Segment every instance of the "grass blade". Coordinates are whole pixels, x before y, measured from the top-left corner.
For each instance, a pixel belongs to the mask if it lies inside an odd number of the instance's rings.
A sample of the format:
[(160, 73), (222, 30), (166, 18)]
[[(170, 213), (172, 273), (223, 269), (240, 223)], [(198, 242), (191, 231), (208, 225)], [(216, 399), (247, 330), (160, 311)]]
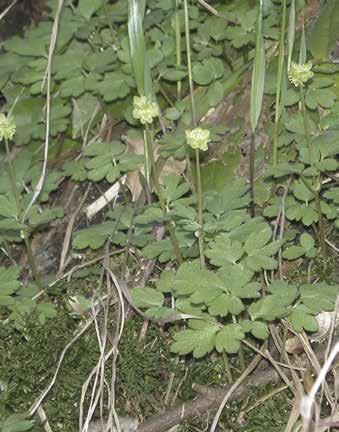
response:
[(260, 0), (258, 7), (258, 14), (256, 28), (256, 43), (254, 64), (252, 76), (251, 99), (250, 117), (251, 121), (252, 133), (256, 130), (261, 111), (264, 90), (265, 74), (265, 52), (263, 36), (262, 31), (262, 8), (263, 10), (262, 0)]
[(152, 90), (152, 86), (151, 73), (149, 65), (144, 37), (142, 22), (145, 10), (145, 1), (133, 0), (129, 0), (128, 5), (128, 11), (129, 15), (128, 20), (128, 29), (130, 49), (131, 61), (137, 88), (139, 95), (151, 96)]
[(296, 19), (295, 12), (295, 0), (291, 1), (289, 18), (288, 35), (288, 54), (287, 67), (287, 71), (290, 69), (290, 65), (292, 57), (295, 37), (295, 23)]

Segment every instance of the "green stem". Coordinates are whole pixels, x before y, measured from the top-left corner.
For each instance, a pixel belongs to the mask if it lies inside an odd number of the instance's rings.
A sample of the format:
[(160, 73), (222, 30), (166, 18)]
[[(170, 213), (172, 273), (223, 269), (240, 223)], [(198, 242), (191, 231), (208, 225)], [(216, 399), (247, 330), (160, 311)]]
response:
[(254, 186), (255, 164), (255, 134), (253, 131), (251, 135), (250, 150), (250, 164), (249, 169), (250, 191), (250, 213), (252, 218), (256, 217), (255, 216), (255, 207)]
[(319, 235), (321, 252), (323, 260), (323, 268), (325, 274), (327, 270), (327, 250), (325, 234), (325, 227), (323, 215), (321, 209), (321, 202), (320, 198), (319, 191), (314, 189), (303, 175), (299, 175), (302, 181), (307, 188), (313, 195), (315, 199), (316, 206), (319, 222), (318, 220), (319, 226)]
[[(175, 30), (176, 52), (176, 65), (180, 67), (181, 65), (181, 39), (180, 22), (179, 9), (179, 5), (178, 0), (176, 0), (175, 10), (175, 14), (174, 18), (175, 22)], [(181, 81), (177, 81), (177, 99), (180, 100), (181, 98), (182, 85)]]
[(185, 32), (186, 45), (187, 59), (187, 63), (189, 83), (190, 95), (191, 103), (192, 119), (193, 125), (195, 128), (196, 124), (196, 113), (194, 95), (194, 91), (192, 73), (191, 57), (190, 44), (189, 18), (188, 9), (188, 1), (184, 0), (184, 4)]
[(313, 166), (313, 162), (312, 141), (310, 127), (306, 108), (304, 91), (303, 87), (300, 86), (300, 94), (301, 110), (303, 118), (305, 132), (306, 136), (306, 140), (308, 149), (308, 153), (310, 165)]
[[(190, 41), (189, 21), (188, 6), (188, 1), (184, 0), (185, 34), (188, 72), (190, 95), (191, 105), (192, 121), (194, 128), (197, 125), (193, 83), (191, 58)], [(201, 267), (205, 267), (204, 245), (203, 228), (203, 204), (201, 182), (200, 159), (199, 155), (199, 151), (200, 150), (196, 149), (196, 161), (197, 183), (198, 205), (198, 222), (200, 226), (200, 230), (198, 239), (200, 259)]]
[(286, 18), (286, 0), (282, 0), (281, 7), (281, 11), (282, 15), (281, 20), (280, 36), (279, 45), (279, 57), (278, 62), (277, 81), (276, 90), (275, 113), (274, 137), (273, 152), (273, 164), (274, 168), (277, 164), (278, 158), (278, 150), (279, 130), (280, 108), (281, 87), (283, 71), (285, 50), (285, 40)]
[(228, 384), (232, 384), (233, 382), (233, 378), (227, 353), (223, 352), (222, 355), (223, 360), (225, 368), (228, 381)]
[[(153, 178), (155, 189), (159, 199), (160, 206), (163, 212), (164, 216), (166, 216), (167, 212), (166, 206), (162, 196), (161, 189), (159, 181), (159, 176), (156, 165), (153, 153), (153, 138), (148, 123), (145, 126), (145, 146), (146, 146), (150, 161), (153, 174)], [(169, 232), (171, 241), (173, 246), (178, 264), (180, 265), (184, 262), (181, 253), (179, 243), (175, 234), (174, 227), (170, 221), (166, 226)]]
[[(16, 177), (12, 162), (10, 156), (10, 151), (8, 141), (9, 140), (5, 139), (5, 145), (6, 151), (9, 170), (9, 174), (12, 192), (15, 198), (17, 210), (17, 214), (20, 221), (22, 218), (22, 209), (20, 203), (20, 199), (19, 192), (17, 186)], [(25, 244), (27, 253), (28, 260), (30, 265), (33, 276), (38, 287), (41, 288), (40, 276), (37, 270), (34, 258), (32, 251), (28, 231), (24, 228), (20, 231)]]
[[(323, 259), (323, 267), (324, 273), (326, 273), (327, 267), (327, 251), (325, 235), (325, 227), (323, 215), (321, 209), (321, 204), (319, 190), (313, 188), (308, 182), (304, 176), (300, 176), (302, 181), (305, 185), (311, 192), (314, 196), (318, 215), (319, 223), (319, 231), (320, 243), (321, 251)], [(312, 145), (312, 141), (310, 128), (309, 121), (306, 108), (304, 90), (300, 85), (300, 93), (301, 109), (304, 123), (304, 127), (306, 135), (306, 139), (307, 143), (309, 160), (311, 167), (314, 163)]]
[(199, 149), (196, 149), (195, 155), (196, 157), (197, 184), (198, 206), (198, 221), (200, 226), (200, 230), (198, 240), (199, 245), (200, 261), (201, 267), (204, 268), (205, 266), (204, 245), (203, 222), (203, 202), (201, 182), (200, 158), (199, 153)]

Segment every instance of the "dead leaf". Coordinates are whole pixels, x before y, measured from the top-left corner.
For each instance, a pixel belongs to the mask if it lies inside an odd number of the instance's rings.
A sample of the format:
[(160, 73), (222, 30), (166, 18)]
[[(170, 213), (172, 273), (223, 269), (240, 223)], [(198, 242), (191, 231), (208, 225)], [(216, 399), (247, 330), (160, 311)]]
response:
[[(169, 157), (164, 165), (160, 174), (159, 180), (162, 185), (165, 177), (173, 173), (180, 175), (185, 171), (186, 167), (186, 160), (177, 160), (172, 157)], [(135, 202), (139, 197), (141, 193), (143, 188), (140, 179), (138, 171), (127, 172), (126, 184), (132, 195), (132, 201)], [(121, 139), (126, 144), (128, 152), (140, 155), (144, 155), (144, 140), (140, 137), (122, 136)], [(155, 143), (154, 150), (154, 157), (156, 161), (159, 158), (158, 151), (159, 146)], [(142, 166), (139, 171), (144, 175), (144, 169)]]

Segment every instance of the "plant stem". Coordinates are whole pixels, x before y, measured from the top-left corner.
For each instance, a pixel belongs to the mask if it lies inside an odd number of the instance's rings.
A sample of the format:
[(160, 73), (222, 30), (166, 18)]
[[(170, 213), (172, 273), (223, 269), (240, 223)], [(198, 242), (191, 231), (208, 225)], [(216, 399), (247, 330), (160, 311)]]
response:
[(233, 379), (232, 372), (230, 366), (228, 357), (227, 353), (223, 352), (222, 355), (223, 360), (225, 368), (228, 381), (228, 384), (232, 384), (233, 383)]
[[(148, 155), (151, 163), (151, 167), (153, 172), (153, 177), (155, 189), (159, 199), (160, 206), (163, 212), (164, 216), (166, 216), (167, 212), (166, 206), (162, 196), (161, 189), (159, 181), (159, 176), (156, 165), (153, 153), (153, 144), (152, 146), (153, 140), (152, 135), (148, 123), (145, 126), (145, 146), (147, 149)], [(175, 234), (174, 228), (171, 222), (165, 225), (167, 226), (172, 244), (176, 257), (178, 264), (180, 265), (184, 262), (181, 254), (179, 243)]]
[(196, 127), (196, 113), (194, 95), (194, 91), (192, 73), (191, 57), (190, 44), (189, 20), (188, 7), (188, 1), (184, 0), (184, 6), (185, 28), (186, 49), (187, 55), (187, 63), (189, 83), (191, 105), (191, 109), (193, 126)]
[(318, 220), (319, 226), (319, 235), (321, 252), (323, 260), (323, 267), (324, 273), (326, 273), (327, 267), (327, 250), (325, 234), (325, 227), (323, 215), (321, 209), (321, 203), (320, 198), (319, 191), (314, 189), (303, 175), (299, 175), (302, 181), (307, 188), (313, 195), (314, 196), (318, 215), (319, 222)]
[(281, 89), (283, 69), (284, 64), (285, 46), (285, 40), (286, 18), (286, 0), (282, 0), (281, 7), (281, 23), (279, 45), (279, 57), (278, 61), (277, 82), (276, 89), (275, 112), (274, 139), (273, 150), (273, 164), (274, 168), (277, 165), (278, 157), (279, 124), (280, 114), (280, 105)]
[[(193, 83), (191, 59), (190, 42), (189, 20), (188, 7), (188, 1), (184, 0), (185, 33), (187, 60), (188, 73), (190, 94), (191, 105), (192, 121), (194, 128), (197, 125)], [(197, 189), (198, 199), (198, 222), (200, 226), (200, 230), (198, 240), (199, 245), (200, 263), (202, 268), (205, 267), (204, 245), (203, 224), (203, 201), (201, 183), (200, 159), (199, 154), (199, 149), (197, 149), (195, 154), (196, 158)]]
[[(10, 156), (10, 151), (8, 141), (9, 140), (5, 139), (5, 145), (6, 151), (9, 170), (9, 174), (12, 191), (15, 198), (17, 210), (17, 214), (20, 221), (22, 218), (22, 209), (20, 203), (20, 198), (17, 186), (16, 177), (12, 162)], [(21, 235), (24, 241), (26, 248), (28, 260), (30, 265), (33, 276), (38, 287), (41, 288), (40, 276), (37, 270), (34, 258), (32, 251), (28, 232), (24, 226), (21, 231)]]
[(199, 235), (198, 240), (199, 245), (200, 261), (201, 267), (204, 268), (205, 266), (204, 246), (203, 225), (203, 203), (202, 194), (201, 179), (200, 162), (199, 149), (196, 149), (195, 153), (196, 159), (197, 184), (198, 206), (198, 220), (200, 227)]
[(312, 142), (310, 128), (309, 121), (306, 108), (304, 91), (303, 87), (300, 86), (300, 94), (301, 110), (303, 118), (305, 132), (306, 136), (306, 140), (308, 149), (309, 162), (312, 167), (313, 165), (313, 161)]
[(249, 168), (250, 192), (250, 213), (252, 218), (256, 217), (255, 216), (255, 211), (254, 190), (254, 181), (255, 161), (255, 134), (253, 131), (251, 135), (250, 150), (250, 164)]
[[(176, 51), (176, 64), (177, 66), (181, 66), (181, 37), (180, 24), (179, 9), (179, 5), (178, 0), (176, 0), (175, 9), (175, 14), (174, 18), (175, 22), (175, 31)], [(177, 99), (180, 100), (181, 96), (182, 84), (180, 80), (177, 83)]]

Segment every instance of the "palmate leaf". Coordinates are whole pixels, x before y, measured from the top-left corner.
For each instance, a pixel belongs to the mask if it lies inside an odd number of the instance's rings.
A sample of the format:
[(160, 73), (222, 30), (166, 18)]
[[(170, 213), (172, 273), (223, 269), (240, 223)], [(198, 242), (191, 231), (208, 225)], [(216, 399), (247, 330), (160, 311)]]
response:
[(0, 269), (0, 296), (8, 296), (14, 293), (20, 286), (18, 279), (21, 269), (20, 267), (10, 267), (6, 268), (2, 267)]
[(192, 352), (195, 358), (201, 358), (214, 349), (216, 341), (216, 335), (219, 330), (219, 325), (201, 320), (189, 320), (189, 329), (178, 332), (173, 336), (175, 341), (171, 347), (172, 352), (184, 355)]
[(300, 293), (300, 300), (304, 306), (305, 306), (309, 309), (310, 313), (315, 314), (319, 313), (323, 311), (330, 311), (334, 309), (337, 296), (339, 291), (339, 287), (336, 285), (329, 285), (325, 282), (314, 285), (308, 284), (301, 285), (299, 289)]
[(216, 348), (218, 352), (225, 352), (231, 354), (237, 353), (241, 345), (241, 341), (245, 338), (245, 335), (242, 328), (239, 324), (231, 324), (224, 326), (222, 330), (217, 333), (215, 344)]
[(161, 307), (164, 301), (164, 297), (162, 293), (157, 290), (153, 288), (147, 287), (138, 287), (131, 290), (132, 299), (134, 303), (137, 307), (144, 308)]
[(243, 266), (241, 263), (237, 264), (231, 264), (225, 262), (223, 267), (218, 271), (218, 274), (223, 281), (224, 285), (231, 294), (239, 298), (246, 299), (256, 298), (260, 296), (259, 291), (261, 287), (259, 283), (255, 282), (251, 282), (254, 273), (249, 269)]
[(240, 324), (245, 333), (249, 333), (249, 332), (255, 337), (258, 339), (264, 340), (268, 338), (269, 334), (269, 332), (267, 324), (261, 321), (256, 321), (244, 320), (240, 322)]
[(88, 247), (92, 249), (97, 249), (103, 246), (108, 237), (112, 235), (114, 231), (115, 225), (113, 222), (105, 222), (100, 224), (91, 226), (90, 228), (83, 229), (78, 231), (74, 234), (73, 241), (73, 245), (75, 249), (84, 249)]
[(165, 177), (162, 187), (163, 192), (163, 196), (166, 200), (168, 204), (177, 200), (187, 193), (190, 189), (188, 183), (186, 182), (180, 184), (181, 180), (180, 176), (175, 174), (171, 174)]
[(204, 200), (205, 208), (208, 212), (218, 217), (231, 211), (243, 208), (247, 206), (249, 202), (249, 189), (247, 184), (243, 181), (239, 180), (240, 181), (234, 181), (228, 185), (223, 188), (220, 192), (207, 192)]
[(314, 332), (318, 330), (318, 325), (317, 321), (309, 309), (304, 305), (297, 305), (292, 311), (290, 315), (287, 318), (296, 332), (302, 332), (303, 330), (307, 331)]
[(242, 243), (236, 240), (232, 240), (225, 234), (221, 234), (216, 237), (214, 242), (210, 243), (210, 249), (206, 250), (205, 255), (209, 258), (211, 263), (216, 266), (222, 267), (226, 262), (232, 263), (236, 263), (243, 255), (244, 251)]
[(232, 295), (226, 294), (220, 294), (211, 301), (206, 303), (208, 303), (208, 311), (211, 316), (219, 316), (224, 317), (229, 314), (236, 315), (240, 314), (245, 308), (241, 300), (237, 297)]
[(276, 254), (282, 244), (282, 241), (275, 241), (268, 244), (269, 241), (272, 235), (272, 232), (270, 228), (266, 228), (263, 230), (258, 232), (254, 232), (249, 236), (244, 245), (244, 249), (248, 256), (243, 260), (247, 267), (254, 271), (258, 271), (262, 269), (272, 270), (277, 267), (277, 262), (272, 256)]

